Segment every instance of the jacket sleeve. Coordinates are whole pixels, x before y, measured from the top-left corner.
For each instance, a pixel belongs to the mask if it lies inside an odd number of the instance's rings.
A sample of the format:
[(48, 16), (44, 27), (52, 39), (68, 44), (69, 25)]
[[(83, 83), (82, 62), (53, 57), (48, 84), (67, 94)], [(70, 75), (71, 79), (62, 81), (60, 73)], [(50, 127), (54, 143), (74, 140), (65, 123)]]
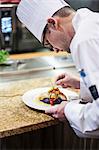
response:
[[(80, 64), (79, 65), (79, 67), (85, 71), (86, 75), (85, 81), (86, 86), (85, 90), (81, 89), (80, 93), (81, 91), (82, 98), (85, 97), (87, 98), (87, 95), (86, 90), (85, 92), (86, 88), (89, 93), (90, 93), (88, 97), (91, 100), (88, 100), (93, 102), (89, 102), (86, 104), (80, 104), (79, 101), (81, 100), (72, 101), (66, 105), (64, 111), (65, 115), (70, 123), (71, 127), (72, 125), (73, 129), (75, 129), (84, 134), (88, 132), (92, 132), (96, 134), (94, 131), (95, 130), (99, 129), (99, 98), (98, 98), (95, 100), (93, 99), (89, 90), (89, 88), (91, 85), (95, 85), (97, 89), (97, 90), (99, 94), (99, 40), (89, 40), (86, 42), (81, 43), (78, 48), (75, 54), (78, 59), (76, 65)], [(99, 134), (99, 130), (98, 131), (98, 136)]]
[(85, 85), (83, 81), (82, 82), (82, 78), (80, 78), (80, 92), (79, 97), (83, 100), (81, 101), (87, 102), (91, 102), (92, 101), (92, 97), (89, 90), (88, 89)]

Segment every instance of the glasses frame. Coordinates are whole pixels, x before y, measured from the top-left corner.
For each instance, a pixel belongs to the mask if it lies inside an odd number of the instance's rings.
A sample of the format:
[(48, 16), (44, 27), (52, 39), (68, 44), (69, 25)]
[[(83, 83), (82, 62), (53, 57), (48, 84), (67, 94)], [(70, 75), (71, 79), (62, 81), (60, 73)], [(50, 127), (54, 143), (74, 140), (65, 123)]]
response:
[(48, 24), (47, 24), (44, 29), (43, 34), (43, 38), (42, 43), (45, 48), (50, 48), (48, 49), (53, 50), (53, 46), (48, 42), (50, 41), (46, 41), (46, 45), (45, 42), (45, 38), (46, 34), (48, 31)]

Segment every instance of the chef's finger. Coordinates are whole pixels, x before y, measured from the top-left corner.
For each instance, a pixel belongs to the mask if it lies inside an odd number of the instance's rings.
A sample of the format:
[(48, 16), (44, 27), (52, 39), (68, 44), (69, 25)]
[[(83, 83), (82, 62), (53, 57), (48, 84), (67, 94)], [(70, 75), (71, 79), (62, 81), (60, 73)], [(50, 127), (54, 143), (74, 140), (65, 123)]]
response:
[(63, 74), (62, 74), (57, 77), (56, 76), (55, 82), (57, 82), (59, 80), (64, 78), (65, 76), (64, 72)]
[(45, 113), (49, 114), (53, 114), (57, 112), (57, 106), (55, 106), (49, 109), (47, 109), (46, 108)]
[(52, 117), (57, 118), (58, 118), (58, 114), (52, 114)]
[(60, 86), (64, 85), (65, 80), (61, 79), (56, 82), (57, 85), (62, 85)]
[(69, 87), (65, 84), (60, 85), (63, 87), (61, 88), (65, 88)]

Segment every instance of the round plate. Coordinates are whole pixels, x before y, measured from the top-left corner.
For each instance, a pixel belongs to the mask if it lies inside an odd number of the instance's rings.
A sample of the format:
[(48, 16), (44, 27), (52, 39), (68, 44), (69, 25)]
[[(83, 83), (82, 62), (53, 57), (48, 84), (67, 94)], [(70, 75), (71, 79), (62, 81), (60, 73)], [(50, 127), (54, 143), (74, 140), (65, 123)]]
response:
[[(45, 110), (51, 107), (55, 107), (57, 105), (52, 106), (49, 104), (47, 104), (37, 99), (39, 98), (36, 97), (40, 97), (38, 96), (45, 92), (49, 92), (47, 91), (51, 88), (49, 87), (45, 87), (43, 88), (38, 88), (27, 91), (22, 97), (23, 102), (28, 106), (35, 109), (40, 110)], [(74, 92), (66, 89), (60, 88), (59, 89), (65, 96), (66, 94), (66, 96), (69, 101), (70, 98), (74, 99), (78, 97), (77, 93)]]

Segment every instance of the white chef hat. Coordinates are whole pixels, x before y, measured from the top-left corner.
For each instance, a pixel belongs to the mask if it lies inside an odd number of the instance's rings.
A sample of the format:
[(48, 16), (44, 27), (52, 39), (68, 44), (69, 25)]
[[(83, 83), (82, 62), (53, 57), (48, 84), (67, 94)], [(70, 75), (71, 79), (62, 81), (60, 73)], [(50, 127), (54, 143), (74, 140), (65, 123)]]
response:
[(47, 19), (50, 17), (56, 12), (63, 7), (68, 6), (70, 6), (63, 0), (21, 0), (21, 1), (18, 6), (17, 11), (17, 15), (19, 19), (27, 28), (30, 32), (32, 32), (35, 37), (41, 42), (41, 39), (43, 31), (47, 23)]

